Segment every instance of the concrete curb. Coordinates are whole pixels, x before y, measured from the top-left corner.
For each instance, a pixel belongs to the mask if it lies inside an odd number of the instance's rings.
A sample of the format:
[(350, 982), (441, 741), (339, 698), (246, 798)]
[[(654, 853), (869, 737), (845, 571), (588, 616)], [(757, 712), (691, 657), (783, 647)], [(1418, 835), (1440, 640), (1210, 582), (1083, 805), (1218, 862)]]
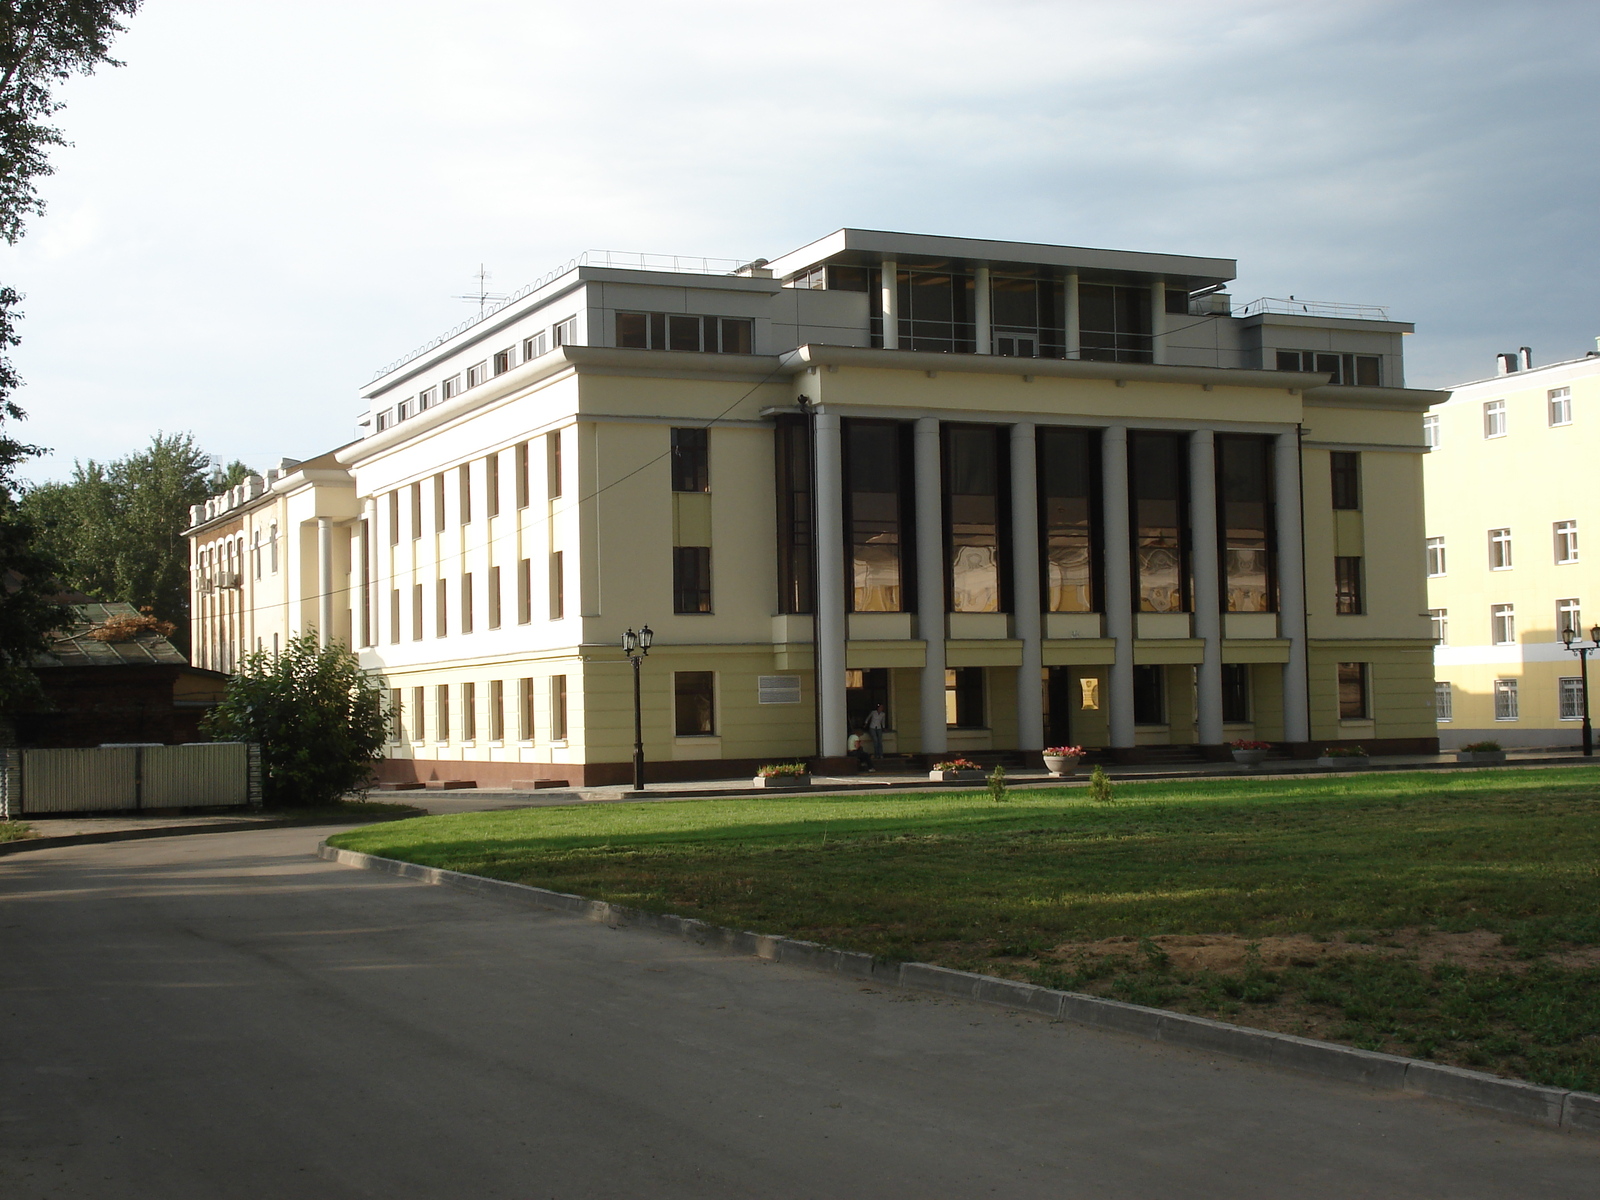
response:
[(1386, 1090), (1402, 1091), (1492, 1111), (1575, 1132), (1600, 1133), (1600, 1095), (1530, 1084), (1484, 1073), (1330, 1043), (922, 963), (890, 963), (865, 953), (841, 950), (781, 936), (733, 930), (694, 919), (639, 910), (571, 894), (334, 848), (325, 841), (318, 844), (317, 857), (339, 864), (489, 896), (598, 921), (613, 927), (629, 926), (685, 938), (719, 950), (884, 984), (1021, 1010), (1052, 1018)]
[[(316, 826), (285, 819), (240, 820), (186, 825), (171, 825), (55, 836), (41, 836), (0, 843), (0, 856), (32, 850), (38, 850), (69, 846), (166, 837), (297, 827), (312, 828)], [(364, 823), (373, 824), (411, 818), (401, 815), (380, 815)]]

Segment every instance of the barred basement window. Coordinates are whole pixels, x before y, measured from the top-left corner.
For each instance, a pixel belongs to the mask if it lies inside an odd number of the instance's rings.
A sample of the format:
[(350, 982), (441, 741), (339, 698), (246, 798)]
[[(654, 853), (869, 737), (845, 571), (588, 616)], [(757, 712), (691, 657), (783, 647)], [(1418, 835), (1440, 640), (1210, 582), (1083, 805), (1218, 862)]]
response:
[(1514, 678), (1494, 680), (1494, 693), (1495, 719), (1499, 721), (1514, 721), (1519, 719), (1518, 680)]
[(1453, 694), (1451, 682), (1438, 680), (1435, 684), (1435, 698), (1436, 720), (1440, 722), (1449, 722), (1453, 720)]
[(1583, 715), (1583, 682), (1581, 677), (1560, 677), (1559, 682), (1559, 720), (1581, 720)]

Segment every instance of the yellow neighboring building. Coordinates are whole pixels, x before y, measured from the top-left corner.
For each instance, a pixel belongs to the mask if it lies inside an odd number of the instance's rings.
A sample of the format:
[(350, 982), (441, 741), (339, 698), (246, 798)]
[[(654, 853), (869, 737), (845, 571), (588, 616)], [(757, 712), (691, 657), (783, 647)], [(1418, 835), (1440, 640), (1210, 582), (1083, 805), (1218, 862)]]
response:
[(737, 775), (781, 759), (841, 760), (847, 735), (880, 703), (887, 714), (886, 752), (921, 755), (1023, 753), (1070, 741), (1125, 757), (1221, 755), (1232, 738), (1266, 739), (1307, 755), (1334, 743), (1392, 752), (1435, 749), (1432, 666), (1422, 561), (1422, 414), (1443, 395), (1403, 387), (1402, 324), (1376, 308), (1265, 299), (1233, 308), (1231, 260), (845, 229), (769, 263), (629, 259), (593, 253), (382, 371), (363, 391), (362, 435), (348, 446), (250, 482), (193, 513), (197, 663), (222, 669), (303, 629), (351, 643), (388, 681), (400, 719), (385, 778), (600, 782), (630, 778), (633, 696), (620, 635), (648, 623), (656, 638), (643, 670), (644, 743), (652, 780)]
[(1585, 441), (1600, 409), (1600, 353), (1535, 369), (1526, 349), (1499, 356), (1497, 376), (1459, 386), (1425, 418), (1430, 451), (1426, 458), (1428, 594), (1436, 641), (1435, 660), (1439, 736), (1443, 747), (1490, 739), (1509, 747), (1553, 747), (1579, 744), (1583, 706), (1580, 664), (1560, 639), (1562, 628), (1573, 628), (1583, 643), (1600, 617), (1600, 565), (1580, 554), (1580, 532), (1600, 527), (1600, 502), (1591, 486), (1599, 444)]

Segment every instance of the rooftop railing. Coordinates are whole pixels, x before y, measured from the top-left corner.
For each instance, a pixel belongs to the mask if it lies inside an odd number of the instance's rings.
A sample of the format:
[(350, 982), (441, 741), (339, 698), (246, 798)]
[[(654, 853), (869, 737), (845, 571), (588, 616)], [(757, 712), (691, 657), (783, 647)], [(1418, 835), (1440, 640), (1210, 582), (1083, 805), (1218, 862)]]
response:
[(509, 296), (498, 298), (475, 318), (470, 318), (375, 372), (373, 379), (377, 379), (448, 341), (506, 308), (543, 288), (579, 267), (590, 266), (624, 269), (714, 275), (732, 275), (750, 260), (687, 256), (606, 250), (589, 250), (546, 273)]
[(1386, 306), (1358, 304), (1325, 301), (1303, 300), (1291, 296), (1287, 298), (1261, 297), (1233, 310), (1234, 317), (1245, 317), (1258, 314), (1303, 315), (1350, 319), (1386, 321), (1390, 320)]

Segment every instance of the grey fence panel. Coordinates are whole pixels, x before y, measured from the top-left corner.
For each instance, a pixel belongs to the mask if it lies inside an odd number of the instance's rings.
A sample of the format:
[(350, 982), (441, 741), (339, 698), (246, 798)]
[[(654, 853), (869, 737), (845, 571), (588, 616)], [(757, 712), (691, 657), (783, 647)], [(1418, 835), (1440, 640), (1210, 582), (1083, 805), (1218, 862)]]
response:
[(138, 807), (138, 749), (131, 747), (58, 749), (31, 749), (22, 751), (23, 796), (20, 811), (29, 813), (108, 811), (132, 811)]
[(21, 751), (14, 749), (0, 749), (0, 820), (12, 820), (21, 813), (20, 773), (21, 769)]
[(143, 750), (142, 805), (145, 809), (183, 807), (231, 807), (249, 804), (248, 747), (243, 743), (205, 743), (148, 747)]

